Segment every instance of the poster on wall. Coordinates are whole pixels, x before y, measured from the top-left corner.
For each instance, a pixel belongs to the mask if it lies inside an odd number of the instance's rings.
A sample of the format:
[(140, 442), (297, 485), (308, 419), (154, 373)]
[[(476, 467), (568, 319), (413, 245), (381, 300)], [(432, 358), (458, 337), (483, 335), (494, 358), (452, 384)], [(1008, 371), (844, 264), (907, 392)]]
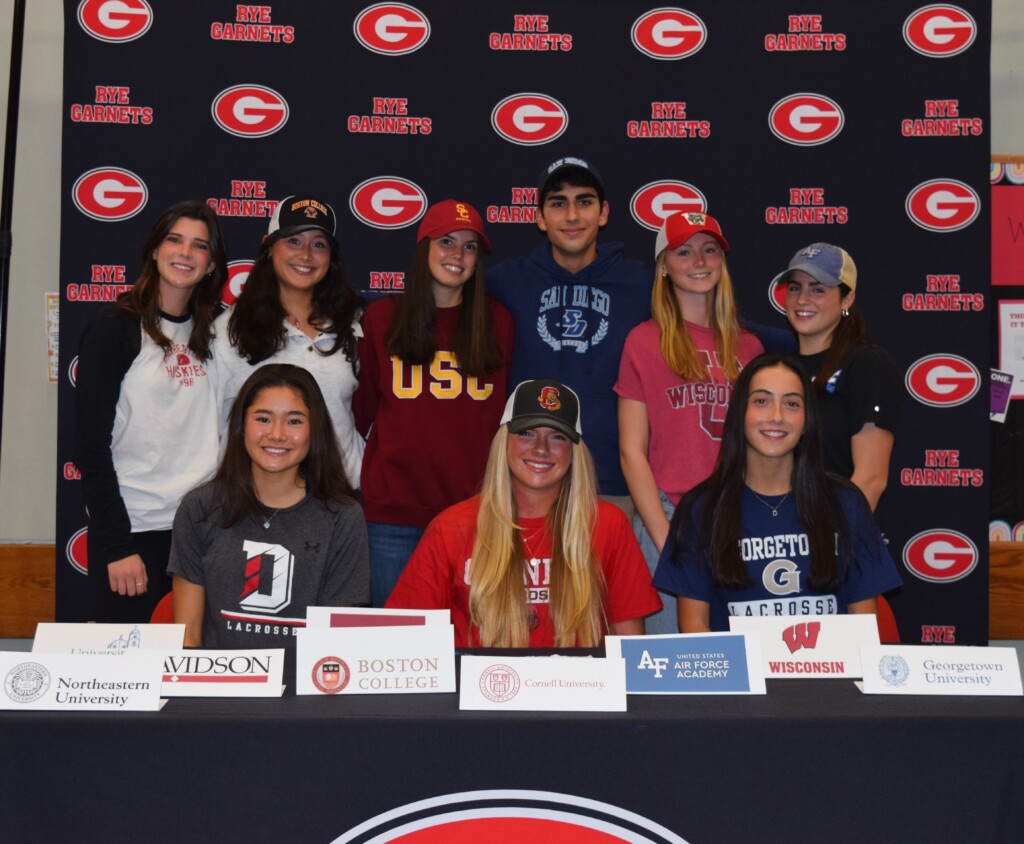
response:
[[(344, 274), (365, 300), (402, 293), (419, 222), (429, 203), (455, 197), (479, 208), (493, 247), (487, 265), (545, 252), (547, 241), (536, 225), (537, 191), (543, 169), (561, 156), (584, 156), (601, 172), (610, 208), (600, 239), (653, 269), (656, 233), (665, 215), (682, 210), (707, 211), (719, 219), (730, 245), (728, 267), (743, 318), (785, 332), (789, 328), (774, 279), (800, 248), (820, 241), (841, 245), (858, 265), (856, 303), (874, 341), (889, 351), (901, 375), (900, 418), (878, 516), (905, 585), (891, 600), (905, 642), (981, 644), (987, 641), (987, 569), (982, 555), (988, 521), (989, 443), (983, 375), (989, 369), (991, 228), (988, 198), (990, 4), (822, 0), (803, 10), (775, 0), (664, 4), (631, 0), (550, 0), (537, 6), (458, 0), (355, 4), (308, 0), (253, 6), (224, 2), (66, 0), (61, 226), (60, 416), (58, 438), (58, 620), (86, 619), (87, 525), (72, 448), (78, 343), (85, 323), (136, 281), (145, 234), (164, 207), (184, 198), (200, 198), (220, 215), (230, 260), (227, 302), (239, 294), (279, 199), (308, 191), (334, 206)], [(546, 306), (557, 301), (557, 342), (598, 331), (600, 296), (572, 301), (581, 278), (537, 301), (519, 332), (537, 332)], [(169, 68), (164, 58), (184, 45), (190, 58)]]

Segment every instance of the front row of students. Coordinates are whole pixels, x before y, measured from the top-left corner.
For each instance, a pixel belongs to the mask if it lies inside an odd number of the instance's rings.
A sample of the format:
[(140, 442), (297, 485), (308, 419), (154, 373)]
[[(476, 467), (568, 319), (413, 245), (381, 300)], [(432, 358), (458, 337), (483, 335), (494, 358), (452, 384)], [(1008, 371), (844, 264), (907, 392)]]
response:
[[(645, 617), (661, 608), (639, 548), (623, 512), (597, 498), (593, 463), (581, 433), (579, 399), (570, 388), (551, 380), (522, 382), (512, 393), (492, 443), (480, 494), (447, 509), (431, 522), (386, 604), (391, 608), (450, 608), (458, 647), (597, 647), (606, 634), (643, 634)], [(683, 498), (671, 524), (653, 584), (679, 598), (678, 619), (683, 632), (728, 629), (729, 615), (875, 613), (877, 595), (899, 586), (899, 577), (863, 496), (851, 483), (827, 474), (823, 468), (818, 410), (800, 363), (782, 355), (763, 355), (750, 362), (737, 379), (724, 423), (722, 449), (712, 475)], [(361, 605), (369, 599), (369, 571), (365, 522), (351, 487), (345, 481), (330, 417), (314, 379), (301, 368), (284, 364), (260, 368), (244, 383), (232, 411), (223, 458), (214, 480), (187, 495), (175, 519), (169, 569), (174, 578), (174, 619), (186, 623), (186, 644), (213, 647), (267, 646), (290, 640), (308, 605)], [(229, 563), (245, 549), (244, 565)], [(288, 616), (274, 613), (287, 604)]]

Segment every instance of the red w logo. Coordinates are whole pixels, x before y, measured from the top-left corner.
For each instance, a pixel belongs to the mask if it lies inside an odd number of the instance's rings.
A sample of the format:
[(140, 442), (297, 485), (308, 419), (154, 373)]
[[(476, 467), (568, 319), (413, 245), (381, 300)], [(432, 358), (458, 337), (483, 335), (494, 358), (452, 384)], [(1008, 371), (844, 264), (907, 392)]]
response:
[(787, 646), (791, 654), (802, 648), (815, 649), (820, 629), (820, 622), (815, 621), (796, 624), (784, 630), (782, 634), (782, 639)]

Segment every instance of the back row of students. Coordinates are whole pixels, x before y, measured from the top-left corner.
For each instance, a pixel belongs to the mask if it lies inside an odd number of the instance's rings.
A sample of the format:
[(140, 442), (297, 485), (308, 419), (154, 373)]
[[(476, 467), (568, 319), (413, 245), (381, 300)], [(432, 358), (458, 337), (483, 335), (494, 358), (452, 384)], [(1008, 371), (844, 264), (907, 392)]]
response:
[[(899, 582), (870, 516), (885, 486), (900, 391), (894, 364), (867, 336), (855, 306), (856, 270), (846, 251), (822, 242), (800, 250), (779, 277), (793, 334), (740, 323), (725, 258), (729, 245), (717, 220), (703, 213), (670, 214), (657, 237), (654, 288), (642, 264), (597, 237), (610, 212), (601, 178), (586, 160), (563, 157), (544, 170), (538, 194), (537, 225), (548, 237), (528, 258), (503, 262), (484, 275), (483, 254), (491, 249), (479, 214), (467, 203), (446, 200), (427, 209), (404, 293), (363, 306), (341, 273), (333, 209), (313, 196), (292, 196), (279, 203), (238, 303), (213, 322), (227, 264), (218, 218), (202, 203), (179, 203), (162, 214), (143, 247), (143, 271), (133, 290), (90, 322), (80, 343), (76, 453), (89, 520), (90, 604), (94, 620), (145, 620), (174, 577), (175, 615), (189, 623), (189, 643), (271, 645), (295, 631), (309, 603), (366, 603), (394, 606), (451, 606), (462, 645), (597, 645), (610, 630), (665, 633), (692, 626), (692, 600), (702, 601), (664, 573), (697, 549), (715, 587), (763, 581), (764, 593), (697, 616), (720, 626), (729, 612), (776, 612), (785, 596), (790, 612), (807, 612), (807, 592), (832, 595), (829, 611), (874, 608), (865, 602)], [(789, 507), (788, 536), (803, 523), (811, 536), (783, 559), (744, 558), (746, 580), (727, 545), (749, 530), (747, 492), (776, 518)], [(759, 378), (796, 382), (777, 409), (789, 417), (797, 394), (802, 418), (757, 436), (741, 417), (776, 388), (749, 384)], [(783, 459), (766, 483), (751, 467), (767, 440)], [(778, 358), (755, 374), (749, 365), (765, 347), (787, 350), (799, 350), (799, 364)], [(819, 426), (825, 438), (826, 465), (856, 486), (838, 486), (818, 475)], [(843, 586), (860, 568), (872, 574), (870, 595)], [(649, 584), (660, 557), (664, 611)], [(702, 482), (721, 473), (710, 510)], [(732, 431), (731, 467), (715, 459)], [(596, 493), (634, 513), (632, 532), (622, 511), (596, 499)], [(220, 440), (222, 457), (213, 482), (180, 500), (214, 473)], [(671, 530), (674, 509), (688, 492), (687, 504)], [(793, 466), (810, 466), (794, 490)], [(780, 561), (797, 575), (767, 574)], [(669, 592), (688, 596), (677, 610)]]

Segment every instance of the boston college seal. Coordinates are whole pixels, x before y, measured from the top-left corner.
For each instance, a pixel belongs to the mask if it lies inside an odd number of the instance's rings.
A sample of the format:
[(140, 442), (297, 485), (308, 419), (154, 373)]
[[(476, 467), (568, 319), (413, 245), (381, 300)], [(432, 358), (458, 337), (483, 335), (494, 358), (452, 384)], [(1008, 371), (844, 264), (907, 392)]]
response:
[(315, 687), (321, 692), (327, 694), (335, 694), (341, 692), (347, 685), (351, 677), (349, 666), (340, 658), (335, 656), (329, 656), (321, 659), (314, 666), (311, 679)]

